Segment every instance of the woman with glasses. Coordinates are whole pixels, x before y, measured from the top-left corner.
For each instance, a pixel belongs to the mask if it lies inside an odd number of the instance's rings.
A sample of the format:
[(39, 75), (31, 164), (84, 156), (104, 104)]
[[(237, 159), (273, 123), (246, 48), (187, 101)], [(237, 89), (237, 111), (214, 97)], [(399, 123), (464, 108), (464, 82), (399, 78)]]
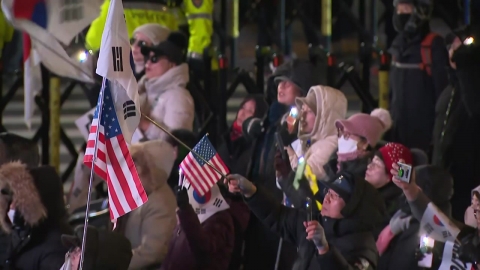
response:
[(161, 42), (165, 41), (170, 33), (170, 30), (167, 28), (158, 24), (151, 23), (149, 24), (145, 24), (138, 27), (134, 30), (133, 35), (130, 41), (133, 59), (135, 67), (134, 72), (136, 79), (139, 80), (145, 73), (144, 69), (145, 67), (145, 58), (141, 51), (141, 47), (149, 47), (157, 45)]
[[(189, 69), (188, 64), (184, 63), (185, 53), (188, 43), (186, 37), (182, 34), (178, 32), (172, 32), (168, 37), (168, 39), (155, 46), (143, 46), (140, 51), (145, 57), (145, 76), (141, 80), (139, 84), (139, 93), (147, 98), (142, 103), (142, 113), (148, 116), (164, 127), (170, 130), (180, 129), (193, 130), (193, 125), (195, 112), (193, 99), (190, 93), (186, 88), (189, 81)], [(161, 130), (143, 117), (140, 123), (139, 128), (148, 140), (166, 138), (167, 135)]]

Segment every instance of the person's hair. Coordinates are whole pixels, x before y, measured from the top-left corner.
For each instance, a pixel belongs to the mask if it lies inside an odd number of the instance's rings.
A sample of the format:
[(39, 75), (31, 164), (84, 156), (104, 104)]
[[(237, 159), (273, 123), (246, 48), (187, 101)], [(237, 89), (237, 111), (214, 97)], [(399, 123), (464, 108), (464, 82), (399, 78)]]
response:
[(476, 197), (479, 201), (480, 199), (480, 192), (476, 190), (475, 189), (472, 193), (474, 197)]
[[(184, 129), (179, 129), (171, 131), (172, 135), (174, 136), (187, 145), (188, 147), (193, 148), (197, 142), (197, 139), (194, 133), (188, 130)], [(169, 136), (167, 136), (166, 141), (174, 147), (176, 147), (180, 146), (180, 142), (179, 144), (173, 137)]]

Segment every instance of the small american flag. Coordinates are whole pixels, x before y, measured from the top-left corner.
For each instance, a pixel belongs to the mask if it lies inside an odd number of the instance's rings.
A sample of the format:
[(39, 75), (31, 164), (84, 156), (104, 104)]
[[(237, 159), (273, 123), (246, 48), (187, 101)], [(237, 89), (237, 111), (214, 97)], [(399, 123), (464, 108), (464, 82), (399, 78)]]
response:
[[(112, 96), (109, 83), (105, 81), (103, 93), (99, 97), (99, 101), (97, 105), (91, 127), (84, 159), (84, 164), (92, 169), (93, 165), (95, 173), (107, 181), (109, 195), (110, 217), (113, 220), (143, 205), (148, 199), (139, 177), (120, 126), (119, 121), (124, 121), (124, 116), (118, 118)], [(99, 129), (98, 142), (98, 149), (97, 160), (94, 161), (94, 155), (97, 129)], [(99, 118), (100, 102), (103, 97), (103, 103), (99, 125)]]
[[(202, 196), (212, 188), (221, 177), (221, 175), (208, 165), (205, 161), (207, 161), (213, 165), (217, 169), (225, 175), (228, 174), (229, 170), (220, 157), (207, 137), (205, 135), (196, 146), (191, 150), (197, 154), (190, 152), (185, 159), (181, 162), (180, 167), (187, 181), (192, 185), (196, 192)], [(202, 158), (198, 157), (196, 154), (200, 155)]]

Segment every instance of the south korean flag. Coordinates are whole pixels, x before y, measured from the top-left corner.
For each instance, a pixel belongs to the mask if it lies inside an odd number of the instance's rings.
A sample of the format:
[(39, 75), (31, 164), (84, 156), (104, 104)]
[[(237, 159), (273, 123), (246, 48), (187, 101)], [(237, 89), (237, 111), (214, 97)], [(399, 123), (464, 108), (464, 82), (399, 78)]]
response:
[(197, 215), (199, 219), (200, 223), (202, 223), (210, 217), (216, 213), (230, 208), (228, 204), (225, 200), (220, 191), (218, 185), (214, 185), (210, 190), (202, 196), (197, 193), (190, 184), (184, 181), (183, 185), (188, 189), (189, 201)]
[(427, 208), (424, 213), (421, 220), (420, 235), (428, 237), (433, 239), (437, 241), (445, 242), (450, 241), (455, 242), (456, 238), (460, 231), (458, 227), (440, 210), (432, 203), (429, 203)]

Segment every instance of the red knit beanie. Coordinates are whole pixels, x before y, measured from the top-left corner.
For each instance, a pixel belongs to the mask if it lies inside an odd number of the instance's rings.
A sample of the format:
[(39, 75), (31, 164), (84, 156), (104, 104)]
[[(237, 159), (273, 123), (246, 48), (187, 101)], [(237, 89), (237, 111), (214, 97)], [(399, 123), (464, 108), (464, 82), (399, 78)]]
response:
[(380, 156), (384, 162), (387, 173), (391, 179), (394, 176), (389, 173), (392, 168), (392, 164), (398, 162), (402, 159), (407, 165), (412, 165), (412, 157), (411, 153), (409, 149), (403, 145), (398, 143), (388, 143), (379, 149)]

